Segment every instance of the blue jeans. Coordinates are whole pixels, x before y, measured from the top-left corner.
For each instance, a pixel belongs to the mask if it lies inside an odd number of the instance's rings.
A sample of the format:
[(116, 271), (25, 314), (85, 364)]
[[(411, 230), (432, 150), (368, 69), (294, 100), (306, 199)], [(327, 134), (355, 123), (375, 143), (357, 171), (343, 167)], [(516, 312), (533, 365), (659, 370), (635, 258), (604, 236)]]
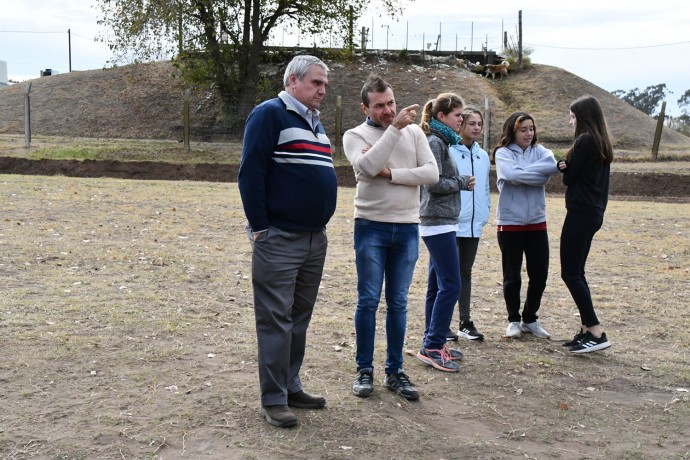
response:
[(356, 358), (357, 370), (373, 367), (373, 360), (376, 325), (376, 315), (385, 279), (387, 356), (385, 374), (396, 373), (403, 369), (403, 348), (406, 330), (407, 297), (419, 251), (419, 233), (417, 224), (402, 224), (371, 221), (364, 219), (355, 219), (354, 244), (358, 282), (358, 301), (354, 318), (357, 344)]
[(441, 349), (446, 342), (447, 333), (451, 324), (455, 305), (461, 291), (460, 265), (456, 243), (456, 235), (453, 231), (446, 233), (425, 237), (423, 240), (429, 251), (430, 258), (425, 309), (425, 329), (423, 347), (429, 349), (436, 350)]

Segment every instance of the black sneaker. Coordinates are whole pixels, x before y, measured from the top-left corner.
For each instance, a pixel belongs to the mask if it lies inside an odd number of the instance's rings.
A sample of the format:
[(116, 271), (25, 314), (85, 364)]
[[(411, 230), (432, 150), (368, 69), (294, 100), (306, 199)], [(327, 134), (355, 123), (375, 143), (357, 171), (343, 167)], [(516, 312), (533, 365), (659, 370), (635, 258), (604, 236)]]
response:
[(354, 395), (360, 397), (366, 398), (370, 396), (374, 392), (373, 381), (373, 368), (364, 368), (357, 372), (355, 380), (353, 384), (352, 390)]
[(606, 333), (602, 333), (601, 338), (595, 338), (590, 332), (586, 332), (581, 340), (578, 344), (574, 346), (569, 348), (569, 352), (576, 354), (580, 354), (592, 352), (602, 350), (610, 347), (611, 343), (607, 339)]
[(469, 340), (477, 340), (481, 341), (484, 339), (484, 335), (477, 330), (472, 321), (461, 322), (460, 328), (458, 332), (458, 335)]
[(419, 394), (417, 389), (413, 385), (406, 374), (402, 372), (392, 374), (388, 374), (384, 382), (384, 386), (392, 391), (394, 391), (401, 396), (410, 401), (414, 401), (419, 399)]
[(446, 340), (449, 341), (458, 341), (459, 339), (459, 338), (458, 334), (456, 334), (450, 329), (449, 329), (446, 335)]
[(573, 338), (572, 340), (563, 343), (562, 346), (567, 347), (573, 347), (579, 344), (582, 340), (585, 335), (585, 334), (581, 329)]

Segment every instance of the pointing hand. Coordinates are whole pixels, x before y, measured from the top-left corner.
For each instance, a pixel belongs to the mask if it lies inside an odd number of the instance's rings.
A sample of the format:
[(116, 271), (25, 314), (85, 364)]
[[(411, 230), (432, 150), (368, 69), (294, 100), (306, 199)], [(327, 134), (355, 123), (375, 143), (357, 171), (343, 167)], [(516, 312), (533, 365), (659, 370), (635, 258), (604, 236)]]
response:
[(414, 123), (417, 114), (416, 110), (420, 107), (418, 104), (414, 104), (403, 109), (399, 112), (393, 120), (391, 124), (396, 128), (400, 130), (409, 125)]

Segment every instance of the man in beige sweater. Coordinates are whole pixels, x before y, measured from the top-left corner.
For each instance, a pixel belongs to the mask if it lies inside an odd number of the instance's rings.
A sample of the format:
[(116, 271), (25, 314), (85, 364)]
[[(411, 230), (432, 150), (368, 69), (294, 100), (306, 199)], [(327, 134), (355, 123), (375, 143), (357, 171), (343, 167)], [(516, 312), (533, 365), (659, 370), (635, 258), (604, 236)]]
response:
[(373, 392), (373, 360), (377, 311), (385, 279), (387, 312), (386, 323), (387, 353), (384, 385), (409, 400), (417, 400), (420, 394), (403, 371), (403, 348), (406, 330), (408, 292), (418, 255), (419, 231), (420, 185), (436, 183), (438, 179), (438, 169), (425, 134), (415, 122), (417, 105), (409, 106), (397, 113), (393, 91), (390, 85), (377, 75), (371, 75), (363, 87), (361, 107), (367, 118), (364, 123), (346, 132), (343, 138), (345, 154), (353, 166), (357, 182), (354, 215), (355, 219), (354, 242), (358, 280), (358, 300), (355, 315), (357, 375), (353, 384), (353, 393), (360, 397), (369, 397)]

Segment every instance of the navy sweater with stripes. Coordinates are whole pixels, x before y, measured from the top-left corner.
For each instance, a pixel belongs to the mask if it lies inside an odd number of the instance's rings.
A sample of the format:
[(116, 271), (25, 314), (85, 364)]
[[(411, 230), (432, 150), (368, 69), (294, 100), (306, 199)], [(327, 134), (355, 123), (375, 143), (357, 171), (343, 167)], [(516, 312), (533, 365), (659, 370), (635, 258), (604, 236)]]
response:
[(245, 214), (253, 232), (266, 230), (269, 225), (286, 230), (299, 231), (318, 231), (323, 230), (335, 211), (337, 194), (337, 180), (332, 159), (330, 142), (320, 122), (314, 130), (299, 113), (284, 91), (278, 97), (261, 103), (250, 113), (245, 127), (243, 148), (238, 179), (238, 183)]

